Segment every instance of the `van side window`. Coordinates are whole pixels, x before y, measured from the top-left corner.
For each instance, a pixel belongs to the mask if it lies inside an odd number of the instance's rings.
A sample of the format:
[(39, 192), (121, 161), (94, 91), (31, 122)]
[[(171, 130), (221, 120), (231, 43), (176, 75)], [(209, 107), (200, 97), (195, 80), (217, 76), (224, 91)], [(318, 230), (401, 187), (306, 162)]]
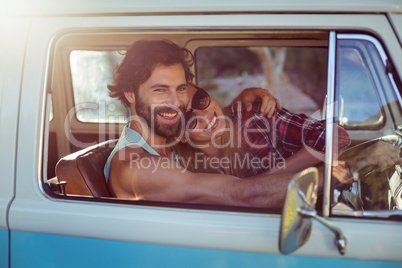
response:
[(337, 78), (338, 84), (338, 90), (340, 105), (339, 118), (340, 116), (340, 124), (347, 129), (357, 128), (362, 129), (381, 127), (385, 120), (383, 112), (381, 110), (381, 102), (378, 90), (381, 86), (377, 77), (374, 63), (375, 54), (369, 52), (368, 49), (371, 43), (354, 40), (343, 40), (339, 42), (338, 58), (339, 70)]
[(245, 88), (252, 87), (260, 87), (268, 89), (280, 101), (281, 105), (295, 113), (302, 113), (320, 119), (326, 93), (328, 48), (319, 47), (253, 47), (200, 47), (195, 51), (196, 61), (197, 82), (200, 86), (208, 90), (221, 105), (225, 106)]
[(76, 50), (71, 52), (70, 57), (70, 62), (73, 88), (73, 92), (77, 119), (82, 122), (91, 123), (123, 123), (127, 122), (127, 111), (120, 101), (114, 98), (109, 98), (108, 93), (107, 84), (112, 83), (114, 70), (117, 64), (122, 60), (123, 56), (116, 51), (80, 51)]
[[(340, 156), (340, 160), (352, 163), (357, 159), (363, 159), (374, 152), (368, 151), (377, 139), (390, 135), (397, 140), (399, 136), (396, 130), (402, 121), (402, 115), (400, 109), (399, 93), (391, 74), (387, 70), (388, 59), (379, 41), (369, 35), (356, 35), (340, 34), (337, 41), (336, 102), (339, 122), (348, 132), (351, 142), (351, 147)], [(335, 183), (334, 200), (337, 209), (333, 210), (334, 214), (347, 214), (357, 211), (361, 212), (402, 209), (401, 186), (401, 166), (397, 164), (383, 171), (376, 166), (369, 166), (359, 170), (355, 174), (359, 179), (347, 184), (340, 185)], [(340, 204), (347, 206), (339, 210)]]

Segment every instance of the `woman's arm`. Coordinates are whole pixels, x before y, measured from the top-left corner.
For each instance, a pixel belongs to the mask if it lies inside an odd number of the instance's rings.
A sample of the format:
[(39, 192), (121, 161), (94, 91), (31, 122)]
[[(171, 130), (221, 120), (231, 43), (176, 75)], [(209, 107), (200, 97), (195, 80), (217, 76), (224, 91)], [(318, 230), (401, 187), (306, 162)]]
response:
[(260, 115), (267, 116), (271, 118), (274, 113), (276, 109), (282, 109), (279, 100), (272, 95), (267, 89), (252, 87), (254, 88), (248, 88), (244, 90), (232, 101), (231, 106), (239, 102), (243, 102), (247, 110), (249, 113), (252, 109), (253, 104), (257, 99), (261, 99)]

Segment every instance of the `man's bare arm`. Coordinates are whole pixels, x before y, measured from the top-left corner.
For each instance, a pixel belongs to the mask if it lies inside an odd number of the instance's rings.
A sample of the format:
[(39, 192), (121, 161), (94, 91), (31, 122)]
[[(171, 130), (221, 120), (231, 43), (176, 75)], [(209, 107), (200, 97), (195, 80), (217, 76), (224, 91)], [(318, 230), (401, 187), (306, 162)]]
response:
[[(167, 202), (178, 202), (221, 205), (274, 208), (278, 208), (282, 207), (285, 199), (287, 186), (294, 174), (286, 173), (269, 175), (265, 174), (246, 179), (242, 179), (228, 175), (216, 174), (194, 173), (188, 171), (177, 165), (176, 161), (170, 158), (157, 156), (152, 156), (147, 154), (141, 159), (148, 158), (142, 162), (147, 163), (146, 167), (125, 164), (121, 165), (117, 172), (111, 172), (110, 185), (113, 189), (124, 188), (130, 185), (133, 198), (147, 200)], [(117, 191), (115, 196), (120, 197), (119, 191)]]

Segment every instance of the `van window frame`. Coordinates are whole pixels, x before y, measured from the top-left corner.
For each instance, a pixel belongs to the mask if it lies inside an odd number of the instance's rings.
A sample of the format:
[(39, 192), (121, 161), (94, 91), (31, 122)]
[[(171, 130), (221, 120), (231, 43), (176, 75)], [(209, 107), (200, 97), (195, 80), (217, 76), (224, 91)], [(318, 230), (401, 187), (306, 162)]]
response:
[[(402, 210), (395, 210), (365, 211), (351, 211), (341, 206), (335, 206), (334, 194), (331, 190), (331, 210), (328, 216), (352, 218), (386, 219), (395, 217), (402, 216)], [(358, 40), (365, 41), (369, 42), (373, 44), (381, 59), (385, 69), (387, 69), (387, 65), (391, 63), (391, 59), (388, 55), (381, 42), (378, 38), (368, 33), (348, 33), (338, 32), (336, 36), (337, 41), (340, 40)], [(397, 85), (400, 85), (399, 80), (394, 78), (397, 77), (396, 72), (397, 71), (393, 70), (386, 73), (386, 77), (387, 76), (391, 85), (391, 89), (383, 88), (377, 89), (382, 94), (386, 97), (390, 95), (394, 94), (399, 105), (399, 110), (392, 107), (388, 107), (389, 112), (398, 112), (402, 115), (401, 109), (402, 105), (402, 100), (400, 90), (402, 90), (402, 85), (399, 90)], [(382, 105), (389, 105), (381, 96)], [(390, 116), (393, 121), (395, 116)], [(385, 127), (385, 123), (381, 126)], [(394, 123), (395, 128), (397, 127)]]
[[(147, 201), (131, 201), (107, 198), (98, 198), (79, 196), (64, 196), (56, 194), (50, 190), (47, 183), (45, 182), (46, 176), (43, 174), (43, 187), (47, 195), (53, 198), (64, 200), (72, 200), (88, 202), (114, 203), (135, 205), (180, 208), (186, 209), (187, 208), (227, 211), (236, 211), (256, 213), (270, 213), (273, 211), (268, 209), (248, 208), (225, 207), (219, 206), (196, 205), (190, 204), (184, 204), (166, 203)], [(336, 31), (321, 30), (316, 32), (326, 35), (329, 35), (328, 42), (329, 57), (328, 64), (328, 68), (327, 93), (329, 96), (327, 99), (327, 108), (326, 110), (328, 118), (334, 118), (334, 108), (329, 105), (334, 99), (333, 93), (329, 87), (334, 85), (335, 67), (335, 60), (332, 58), (330, 50), (335, 49), (336, 39)], [(330, 185), (329, 180), (331, 173), (330, 168), (326, 167), (325, 174), (325, 183), (323, 207), (323, 216), (330, 216), (330, 208), (332, 196), (330, 192)], [(331, 148), (326, 153), (326, 162), (330, 163), (332, 159), (332, 151), (333, 145), (332, 134), (334, 130), (332, 124), (327, 122), (328, 129), (326, 134), (327, 136), (327, 148)], [(67, 48), (62, 46), (57, 49), (54, 47), (56, 43), (60, 45), (60, 39), (56, 42), (52, 42), (53, 49), (49, 50), (58, 52), (58, 51)], [(44, 133), (45, 143), (47, 143), (49, 132)], [(190, 43), (198, 38), (194, 38), (189, 40), (185, 43), (191, 47)], [(72, 32), (66, 35), (79, 35), (83, 33)], [(76, 47), (72, 46), (69, 50), (80, 49), (79, 45)], [(271, 42), (281, 42), (272, 38)], [(222, 44), (225, 42), (230, 42), (233, 40), (223, 40)], [(124, 47), (121, 43), (115, 47)], [(201, 42), (208, 42), (208, 39), (206, 40), (201, 39)], [(101, 34), (109, 35), (112, 33), (110, 32)], [(281, 214), (276, 210), (274, 214)], [(151, 36), (153, 31), (148, 31)], [(236, 29), (230, 32), (236, 33)], [(269, 33), (273, 31), (265, 31)], [(61, 35), (62, 39), (65, 35)], [(109, 43), (108, 47), (112, 47)], [(316, 42), (323, 42), (319, 40)], [(300, 31), (302, 34), (304, 31)], [(49, 55), (52, 57), (55, 55)], [(399, 99), (401, 99), (399, 94)], [(44, 157), (45, 162), (46, 157)]]

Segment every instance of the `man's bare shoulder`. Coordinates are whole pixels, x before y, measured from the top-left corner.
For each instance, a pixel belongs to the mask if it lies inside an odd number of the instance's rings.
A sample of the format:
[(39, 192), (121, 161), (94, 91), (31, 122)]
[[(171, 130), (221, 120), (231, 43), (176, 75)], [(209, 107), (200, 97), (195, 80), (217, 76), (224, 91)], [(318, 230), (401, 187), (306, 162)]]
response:
[(141, 173), (142, 170), (140, 169), (138, 164), (140, 160), (151, 156), (148, 152), (144, 151), (141, 147), (135, 146), (128, 146), (121, 149), (113, 156), (111, 163), (110, 174), (108, 185), (109, 189), (114, 196), (121, 198), (140, 199), (135, 193), (135, 189), (132, 187), (135, 185), (139, 178), (142, 178)]

